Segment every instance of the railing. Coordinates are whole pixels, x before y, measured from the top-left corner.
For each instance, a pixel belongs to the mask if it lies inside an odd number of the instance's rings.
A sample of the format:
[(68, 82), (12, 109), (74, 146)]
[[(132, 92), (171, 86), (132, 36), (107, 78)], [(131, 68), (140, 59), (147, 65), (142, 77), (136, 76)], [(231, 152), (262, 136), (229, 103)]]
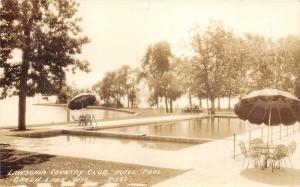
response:
[(234, 159), (241, 154), (239, 148), (239, 141), (243, 141), (250, 146), (249, 142), (253, 139), (256, 138), (260, 138), (263, 140), (268, 141), (268, 127), (269, 129), (269, 141), (272, 142), (288, 137), (298, 131), (300, 131), (300, 126), (297, 122), (296, 124), (289, 126), (285, 126), (281, 125), (277, 126), (273, 126), (267, 127), (269, 126), (263, 126), (262, 128), (251, 130), (251, 129), (247, 132), (240, 134), (233, 134), (233, 157)]

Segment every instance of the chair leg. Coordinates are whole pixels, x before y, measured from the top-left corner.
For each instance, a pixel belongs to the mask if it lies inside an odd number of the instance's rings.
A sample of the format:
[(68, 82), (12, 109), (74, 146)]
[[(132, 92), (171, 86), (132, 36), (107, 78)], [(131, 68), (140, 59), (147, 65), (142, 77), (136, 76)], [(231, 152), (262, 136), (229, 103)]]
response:
[(273, 170), (277, 169), (277, 166), (278, 168), (280, 164), (279, 164), (277, 160), (274, 160), (273, 163), (273, 167), (274, 169)]
[[(264, 159), (263, 162), (263, 167), (267, 168), (268, 161), (266, 160), (268, 159)], [(272, 162), (269, 163), (272, 165)]]
[(248, 159), (247, 169), (248, 169), (251, 159)]
[(260, 166), (260, 158), (256, 158), (256, 165), (257, 167)]
[(293, 167), (290, 156), (288, 156), (291, 167), (292, 169)]
[(281, 160), (277, 160), (276, 163), (277, 161), (277, 169), (280, 169), (281, 167)]
[(282, 169), (284, 172), (284, 162), (281, 158), (281, 160), (277, 160), (277, 165), (278, 163), (277, 168), (278, 169)]
[(251, 163), (255, 168), (256, 162), (255, 158), (253, 158), (251, 159)]
[(260, 157), (258, 161), (259, 167), (261, 167), (262, 166)]
[(255, 159), (255, 165), (256, 167), (260, 167), (261, 165), (261, 161), (259, 157)]
[(287, 164), (285, 158), (283, 158), (283, 159), (285, 166), (286, 168), (287, 166)]
[(243, 168), (246, 158), (247, 157), (244, 157), (243, 164), (242, 163), (242, 168)]
[(259, 161), (260, 167), (264, 166), (263, 165), (263, 161), (261, 157), (260, 156)]

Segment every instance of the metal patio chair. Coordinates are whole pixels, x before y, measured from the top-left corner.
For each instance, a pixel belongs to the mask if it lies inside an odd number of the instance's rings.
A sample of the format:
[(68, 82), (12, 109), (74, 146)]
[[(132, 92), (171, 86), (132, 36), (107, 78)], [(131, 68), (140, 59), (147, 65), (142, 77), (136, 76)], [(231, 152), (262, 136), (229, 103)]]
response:
[(249, 144), (250, 144), (250, 148), (253, 147), (255, 147), (256, 144), (260, 144), (264, 142), (263, 141), (261, 138), (254, 138), (256, 139), (252, 139)]
[(281, 144), (277, 146), (274, 152), (274, 153), (269, 155), (268, 158), (271, 162), (272, 172), (277, 168), (279, 169), (282, 168), (284, 172), (284, 169), (283, 164), (287, 165), (286, 164), (285, 158), (288, 157), (288, 147), (282, 144)]
[[(261, 155), (265, 155), (266, 154), (264, 151), (263, 153), (261, 149), (257, 149), (256, 146), (258, 144), (262, 144), (263, 142), (264, 141), (260, 138), (254, 138), (256, 139), (252, 139), (249, 144), (249, 149), (251, 153), (258, 156), (258, 154), (261, 158)], [(260, 162), (259, 163), (260, 165)], [(256, 164), (257, 166), (257, 163)]]
[(244, 158), (242, 166), (243, 167), (246, 160), (248, 160), (247, 166), (247, 170), (251, 161), (255, 161), (254, 162), (256, 166), (258, 162), (260, 165), (260, 154), (258, 152), (254, 151), (249, 151), (247, 150), (244, 142), (242, 141), (240, 141), (239, 144), (241, 151), (242, 155), (243, 153)]

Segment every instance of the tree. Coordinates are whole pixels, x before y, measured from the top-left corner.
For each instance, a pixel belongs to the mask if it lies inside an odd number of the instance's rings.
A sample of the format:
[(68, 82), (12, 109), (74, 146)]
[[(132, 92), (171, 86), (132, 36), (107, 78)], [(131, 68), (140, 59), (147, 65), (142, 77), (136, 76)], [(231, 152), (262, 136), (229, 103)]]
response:
[(281, 79), (282, 89), (283, 89), (287, 91), (294, 92), (297, 97), (300, 98), (300, 37), (298, 36), (290, 36), (283, 38), (279, 39), (278, 43), (278, 53), (277, 57), (278, 59), (278, 63), (282, 64), (280, 67), (279, 71), (281, 72)]
[[(74, 73), (77, 68), (84, 71), (88, 71), (88, 63), (75, 58), (77, 54), (81, 53), (82, 45), (88, 42), (88, 38), (84, 36), (80, 36), (81, 29), (78, 25), (80, 19), (75, 17), (78, 4), (71, 0), (1, 0), (0, 16), (1, 20), (0, 30), (1, 36), (1, 61), (0, 68), (3, 68), (4, 75), (0, 80), (0, 84), (2, 88), (2, 96), (5, 97), (10, 90), (15, 90), (15, 94), (19, 95), (19, 117), (18, 126), (19, 130), (26, 130), (26, 96), (40, 93), (45, 95), (58, 93), (64, 84), (66, 75), (65, 72), (71, 69)], [(13, 55), (12, 52), (16, 49), (22, 50), (22, 58), (21, 63), (11, 63), (7, 60)]]
[(148, 47), (142, 63), (142, 70), (145, 77), (148, 80), (148, 84), (151, 91), (151, 97), (155, 97), (150, 99), (152, 100), (150, 101), (155, 101), (158, 107), (158, 103), (159, 97), (164, 97), (165, 99), (165, 105), (167, 114), (169, 112), (168, 105), (167, 89), (166, 88), (162, 83), (162, 78), (164, 73), (170, 70), (170, 61), (172, 57), (171, 49), (170, 48), (170, 44), (164, 41), (162, 41)]
[(169, 108), (171, 113), (173, 113), (173, 102), (177, 100), (183, 93), (182, 83), (178, 76), (177, 75), (176, 71), (169, 71), (163, 75), (163, 82), (167, 83), (165, 87), (167, 88), (166, 91), (167, 98), (169, 98)]
[(67, 103), (70, 98), (71, 100), (71, 98), (73, 95), (74, 91), (72, 87), (67, 85), (66, 86), (65, 85), (57, 95), (57, 101), (55, 102), (60, 103)]
[(251, 90), (262, 89), (268, 87), (273, 87), (273, 75), (272, 64), (270, 58), (270, 45), (268, 40), (267, 40), (262, 36), (258, 35), (246, 34), (245, 37), (246, 37), (247, 51), (247, 57), (249, 62), (250, 60), (250, 65), (249, 70), (248, 72), (251, 79), (247, 87)]
[(131, 109), (132, 108), (137, 105), (137, 93), (139, 90), (138, 85), (141, 79), (141, 72), (139, 68), (135, 68), (137, 69), (132, 69), (129, 74), (128, 78), (127, 87), (126, 85), (127, 91), (126, 91), (128, 102), (128, 108), (130, 104)]
[(215, 98), (222, 96), (222, 86), (224, 83), (223, 75), (226, 65), (225, 59), (226, 53), (225, 46), (228, 41), (230, 36), (230, 32), (225, 29), (221, 22), (218, 22), (214, 20), (210, 20), (209, 25), (203, 33), (199, 27), (194, 28), (194, 33), (191, 44), (192, 48), (194, 52), (193, 60), (195, 61), (195, 84), (199, 85), (200, 87), (204, 87), (203, 91), (205, 92), (206, 97), (210, 99), (211, 103), (211, 111), (213, 115), (215, 112)]
[(130, 86), (128, 82), (129, 82), (129, 77), (131, 70), (130, 66), (126, 65), (123, 65), (123, 66), (116, 70), (116, 80), (115, 78), (116, 93), (117, 107), (122, 106), (121, 101), (121, 97), (123, 97), (126, 93), (127, 95), (127, 100), (128, 98), (129, 88)]
[(181, 88), (184, 93), (187, 93), (189, 102), (189, 106), (192, 107), (192, 97), (195, 96), (201, 99), (197, 93), (198, 86), (194, 84), (194, 61), (191, 60), (187, 58), (176, 58), (175, 60), (175, 64), (174, 68), (176, 72), (176, 76), (178, 80), (179, 78), (181, 85), (180, 83)]
[(228, 108), (231, 108), (231, 97), (235, 96), (239, 94), (240, 94), (242, 88), (245, 83), (245, 78), (248, 68), (247, 69), (247, 64), (245, 61), (244, 41), (240, 38), (237, 37), (232, 33), (231, 32), (228, 38), (229, 39), (225, 46), (224, 65), (223, 77), (224, 83), (221, 88), (222, 92), (222, 96), (227, 97), (228, 97)]
[(130, 103), (132, 108), (136, 103), (137, 96), (137, 92), (138, 88), (137, 85), (139, 81), (139, 71), (136, 69), (132, 70), (130, 66), (126, 65), (123, 66), (113, 71), (107, 72), (106, 73), (102, 80), (97, 83), (93, 86), (93, 90), (95, 90), (101, 97), (104, 101), (106, 106), (113, 106), (120, 107), (124, 105), (120, 102), (122, 97), (127, 96), (127, 107), (129, 107)]
[(112, 106), (114, 101), (116, 100), (116, 95), (115, 97), (116, 92), (116, 88), (115, 84), (116, 74), (115, 72), (106, 72), (105, 75), (102, 80), (98, 82), (94, 85), (92, 89), (96, 91), (104, 101), (106, 107), (107, 106)]
[(64, 85), (66, 86), (63, 86), (59, 93), (57, 95), (57, 101), (55, 102), (60, 103), (68, 103), (70, 100), (71, 99), (75, 96), (81, 93), (86, 92), (90, 92), (90, 90), (89, 89), (79, 88), (78, 88), (74, 86)]

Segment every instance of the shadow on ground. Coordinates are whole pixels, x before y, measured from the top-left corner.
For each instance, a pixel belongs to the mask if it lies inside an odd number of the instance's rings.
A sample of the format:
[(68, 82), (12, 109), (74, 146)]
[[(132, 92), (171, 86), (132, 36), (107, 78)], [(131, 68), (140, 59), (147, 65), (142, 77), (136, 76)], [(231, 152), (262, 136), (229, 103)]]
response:
[(20, 170), (26, 165), (32, 165), (42, 163), (48, 161), (51, 157), (55, 157), (51, 155), (41, 154), (36, 154), (26, 153), (18, 154), (15, 150), (7, 148), (5, 148), (10, 146), (7, 144), (1, 144), (0, 147), (0, 167), (1, 165), (0, 174), (0, 179), (3, 179), (8, 177), (9, 172), (11, 172), (11, 173), (15, 171)]
[(242, 176), (250, 180), (254, 181), (271, 185), (284, 186), (296, 186), (300, 184), (300, 169), (286, 168), (284, 170), (280, 169), (276, 169), (272, 174), (271, 168), (266, 168), (268, 169), (263, 170), (259, 168), (250, 168), (244, 170), (240, 172), (241, 176)]

